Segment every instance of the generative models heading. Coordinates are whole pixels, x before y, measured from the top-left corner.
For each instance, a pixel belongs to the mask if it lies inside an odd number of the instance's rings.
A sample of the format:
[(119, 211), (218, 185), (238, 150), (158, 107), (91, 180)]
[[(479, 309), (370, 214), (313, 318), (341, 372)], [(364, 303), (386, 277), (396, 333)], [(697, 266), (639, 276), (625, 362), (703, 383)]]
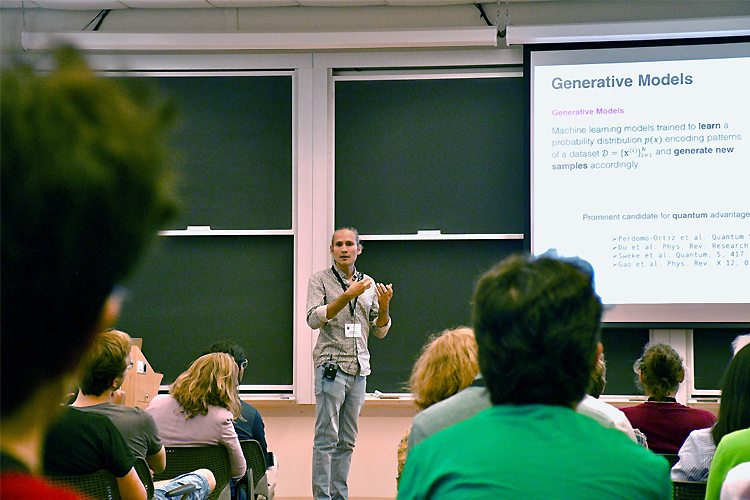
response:
[[(617, 78), (616, 76), (608, 76), (604, 78), (575, 79), (570, 80), (559, 77), (554, 77), (551, 81), (552, 88), (556, 90), (582, 89), (605, 88), (613, 88), (632, 87), (635, 83), (632, 77)], [(652, 87), (663, 86), (689, 85), (693, 83), (693, 76), (680, 73), (679, 76), (668, 73), (662, 76), (647, 74), (639, 75), (637, 80), (639, 88), (648, 86)]]

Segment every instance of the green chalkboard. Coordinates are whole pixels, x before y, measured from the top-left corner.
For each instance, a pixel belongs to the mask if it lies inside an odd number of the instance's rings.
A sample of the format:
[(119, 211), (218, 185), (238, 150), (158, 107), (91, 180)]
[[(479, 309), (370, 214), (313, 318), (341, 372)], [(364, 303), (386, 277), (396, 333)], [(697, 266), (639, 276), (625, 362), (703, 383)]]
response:
[[(355, 226), (363, 235), (414, 235), (421, 230), (439, 230), (444, 234), (529, 234), (529, 176), (523, 144), (524, 91), (521, 77), (486, 77), (478, 78), (457, 78), (336, 81), (335, 88), (335, 226)], [(373, 373), (368, 378), (368, 391), (404, 392), (413, 364), (428, 336), (447, 328), (470, 324), (470, 301), (475, 281), (481, 273), (510, 254), (529, 247), (524, 240), (446, 240), (367, 240), (357, 266), (378, 281), (394, 284), (394, 297), (391, 306), (392, 327), (386, 339), (370, 339)]]
[[(163, 384), (170, 383), (215, 340), (230, 339), (242, 345), (250, 362), (242, 384), (288, 386), (293, 384), (294, 237), (290, 234), (278, 236), (250, 235), (220, 236), (163, 236), (126, 284), (130, 296), (117, 327), (143, 339), (143, 351), (153, 368), (164, 375)], [(172, 142), (179, 174), (178, 186), (184, 209), (168, 229), (184, 230), (189, 226), (209, 226), (213, 230), (292, 230), (292, 79), (291, 75), (207, 75), (199, 72), (190, 76), (153, 76), (124, 78), (126, 84), (151, 84), (175, 106), (177, 120)]]

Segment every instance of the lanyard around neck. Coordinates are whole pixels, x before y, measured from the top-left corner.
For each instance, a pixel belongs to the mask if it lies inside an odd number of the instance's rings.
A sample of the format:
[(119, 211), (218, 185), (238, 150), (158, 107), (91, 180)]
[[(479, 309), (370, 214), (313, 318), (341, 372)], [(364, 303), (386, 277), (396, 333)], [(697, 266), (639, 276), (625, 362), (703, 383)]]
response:
[[(347, 288), (342, 279), (339, 275), (333, 264), (331, 268), (334, 275), (339, 282), (341, 286), (343, 291), (346, 292)], [(358, 296), (353, 299), (353, 305), (351, 301), (348, 304), (351, 315), (354, 320), (355, 316), (355, 312)]]

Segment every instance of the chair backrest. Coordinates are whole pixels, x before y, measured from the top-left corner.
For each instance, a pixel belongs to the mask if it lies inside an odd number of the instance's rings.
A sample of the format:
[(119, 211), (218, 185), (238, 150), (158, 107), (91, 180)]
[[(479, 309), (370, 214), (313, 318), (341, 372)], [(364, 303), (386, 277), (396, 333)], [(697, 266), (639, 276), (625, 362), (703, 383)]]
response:
[(671, 469), (679, 460), (679, 455), (677, 454), (660, 454), (658, 455), (662, 456), (668, 460)]
[(673, 500), (705, 500), (707, 482), (679, 481), (673, 481)]
[(264, 474), (266, 474), (267, 465), (260, 444), (257, 440), (241, 440), (240, 443), (248, 468), (252, 469), (253, 473), (253, 486), (257, 487), (260, 480)]
[(118, 485), (115, 476), (110, 472), (105, 470), (101, 470), (96, 472), (87, 474), (61, 476), (63, 475), (52, 475), (47, 477), (53, 483), (70, 487), (93, 499), (102, 500), (119, 500), (120, 498)]
[(154, 495), (154, 488), (153, 477), (149, 466), (146, 460), (142, 457), (136, 457), (135, 469), (138, 475), (146, 490), (148, 499), (152, 499)]
[(212, 500), (218, 498), (222, 491), (229, 483), (231, 479), (231, 467), (227, 448), (222, 445), (210, 445), (208, 446), (171, 447), (165, 447), (166, 453), (166, 467), (164, 471), (153, 476), (156, 481), (174, 478), (182, 474), (192, 472), (198, 469), (204, 468), (211, 470), (216, 480), (216, 486), (207, 500)]

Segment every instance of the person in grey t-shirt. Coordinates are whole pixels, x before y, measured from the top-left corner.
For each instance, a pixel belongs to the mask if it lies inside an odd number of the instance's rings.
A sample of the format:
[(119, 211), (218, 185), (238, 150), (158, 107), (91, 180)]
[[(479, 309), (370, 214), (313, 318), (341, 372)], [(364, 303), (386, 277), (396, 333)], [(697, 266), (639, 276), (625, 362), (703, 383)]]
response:
[(105, 414), (116, 426), (135, 455), (145, 458), (152, 470), (160, 473), (166, 466), (166, 453), (162, 445), (154, 419), (142, 408), (124, 406), (124, 394), (120, 388), (124, 381), (127, 372), (134, 365), (130, 355), (132, 344), (130, 336), (122, 331), (112, 330), (98, 335), (83, 362), (83, 373), (79, 381), (80, 393), (72, 405), (84, 411), (90, 411)]
[[(96, 335), (89, 350), (82, 361), (82, 374), (79, 381), (80, 392), (72, 406), (85, 412), (104, 414), (120, 432), (135, 457), (144, 457), (150, 468), (157, 473), (163, 471), (166, 466), (166, 453), (161, 441), (156, 423), (151, 415), (139, 407), (130, 407), (123, 404), (125, 395), (121, 388), (127, 373), (134, 365), (130, 355), (132, 340), (128, 334), (117, 330), (110, 330)], [(216, 483), (213, 473), (207, 469), (200, 469), (167, 481), (162, 481), (155, 483), (154, 499), (164, 499), (167, 492), (181, 485), (191, 484), (197, 488), (189, 494), (188, 500), (202, 500), (208, 497)], [(135, 480), (141, 482), (136, 474)]]

